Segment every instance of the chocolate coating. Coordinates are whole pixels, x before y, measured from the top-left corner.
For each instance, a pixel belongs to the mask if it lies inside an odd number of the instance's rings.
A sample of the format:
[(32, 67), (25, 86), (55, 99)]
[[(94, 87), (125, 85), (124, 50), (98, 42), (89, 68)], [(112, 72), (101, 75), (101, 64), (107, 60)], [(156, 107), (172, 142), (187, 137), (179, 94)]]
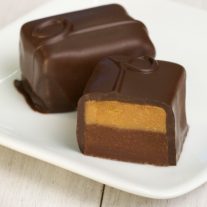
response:
[[(84, 10), (50, 17), (26, 23), (21, 27), (20, 52), (20, 60), (22, 76), (22, 81), (15, 84), (19, 91), (30, 99), (29, 104), (36, 110), (47, 113), (62, 112), (70, 111), (76, 108), (78, 99), (79, 99), (96, 63), (102, 58), (109, 55), (117, 54), (121, 54), (129, 56), (141, 56), (146, 55), (155, 57), (155, 50), (153, 44), (149, 38), (147, 30), (144, 24), (130, 17), (122, 7), (116, 4), (108, 5)], [(26, 88), (27, 84), (30, 87)]]
[[(77, 136), (80, 149), (84, 154), (121, 160), (135, 162), (147, 163), (159, 165), (176, 165), (182, 150), (183, 145), (188, 129), (186, 118), (185, 105), (186, 83), (186, 73), (184, 68), (177, 64), (164, 61), (157, 61), (149, 57), (133, 57), (113, 56), (102, 60), (98, 63), (92, 75), (87, 84), (83, 95), (79, 101), (78, 108)], [(158, 106), (164, 109), (166, 113), (166, 134), (153, 133), (134, 130), (119, 130), (107, 128), (103, 126), (86, 126), (85, 119), (85, 102), (89, 100), (104, 101), (118, 101), (135, 104)], [(164, 152), (165, 148), (167, 148), (167, 158)], [(90, 127), (97, 127), (91, 132)], [(160, 151), (155, 156), (156, 149)], [(126, 138), (121, 140), (121, 136)], [(151, 143), (154, 139), (154, 144)], [(167, 146), (165, 147), (165, 141)]]

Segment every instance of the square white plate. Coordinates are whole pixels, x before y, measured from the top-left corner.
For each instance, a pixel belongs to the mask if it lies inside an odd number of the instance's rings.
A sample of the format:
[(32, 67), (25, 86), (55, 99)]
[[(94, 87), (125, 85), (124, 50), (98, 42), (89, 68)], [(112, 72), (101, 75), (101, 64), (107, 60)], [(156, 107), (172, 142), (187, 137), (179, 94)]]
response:
[[(207, 96), (205, 90), (207, 86), (207, 12), (195, 9), (169, 1), (163, 0), (122, 0), (118, 1), (102, 0), (92, 1), (94, 0), (74, 1), (70, 0), (60, 1), (58, 0), (47, 4), (13, 23), (0, 31), (0, 144), (10, 148), (56, 165), (92, 179), (134, 194), (155, 198), (168, 198), (177, 196), (186, 193), (207, 181)], [(25, 102), (24, 98), (17, 92), (13, 86), (13, 80), (20, 77), (18, 59), (19, 55), (18, 50), (19, 31), (20, 27), (24, 22), (49, 15), (81, 9), (111, 2), (118, 2), (125, 6), (129, 13), (136, 18), (144, 22), (148, 28), (152, 39), (157, 49), (157, 58), (177, 62), (185, 66), (187, 73), (187, 112), (190, 129), (180, 160), (177, 166), (173, 167), (157, 167), (153, 166), (120, 162), (85, 156), (80, 153), (76, 140), (76, 112), (70, 113), (45, 115), (32, 111)]]

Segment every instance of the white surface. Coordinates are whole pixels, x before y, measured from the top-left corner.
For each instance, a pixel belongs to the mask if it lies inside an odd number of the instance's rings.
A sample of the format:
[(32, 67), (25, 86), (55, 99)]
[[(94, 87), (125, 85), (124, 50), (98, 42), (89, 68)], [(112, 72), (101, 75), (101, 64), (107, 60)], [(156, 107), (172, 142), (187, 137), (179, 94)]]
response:
[[(23, 99), (14, 89), (12, 85), (13, 75), (8, 79), (4, 79), (18, 68), (18, 34), (19, 26), (25, 21), (38, 17), (56, 13), (63, 11), (73, 10), (95, 5), (95, 3), (90, 1), (81, 2), (81, 8), (78, 2), (72, 4), (68, 3), (51, 3), (21, 20), (4, 29), (0, 35), (0, 41), (1, 45), (8, 40), (11, 35), (10, 47), (0, 51), (0, 115), (0, 143), (14, 149), (52, 163), (91, 178), (118, 188), (137, 194), (159, 198), (174, 197), (190, 190), (206, 181), (207, 175), (206, 165), (207, 163), (207, 149), (205, 128), (206, 124), (206, 113), (205, 109), (206, 101), (206, 97), (196, 92), (205, 87), (205, 65), (206, 43), (205, 39), (207, 32), (204, 26), (207, 19), (207, 14), (204, 12), (164, 1), (155, 1), (163, 4), (156, 4), (151, 1), (131, 1), (129, 2), (121, 1), (132, 15), (144, 21), (148, 27), (152, 38), (158, 50), (158, 58), (172, 60), (181, 63), (187, 68), (188, 78), (188, 115), (190, 126), (190, 133), (187, 139), (181, 159), (177, 167), (161, 168), (150, 166), (138, 165), (93, 158), (83, 156), (79, 153), (75, 136), (75, 113), (70, 114), (52, 115), (41, 115), (30, 110), (25, 103)], [(164, 7), (169, 8), (166, 13)], [(195, 74), (195, 70), (200, 72)]]

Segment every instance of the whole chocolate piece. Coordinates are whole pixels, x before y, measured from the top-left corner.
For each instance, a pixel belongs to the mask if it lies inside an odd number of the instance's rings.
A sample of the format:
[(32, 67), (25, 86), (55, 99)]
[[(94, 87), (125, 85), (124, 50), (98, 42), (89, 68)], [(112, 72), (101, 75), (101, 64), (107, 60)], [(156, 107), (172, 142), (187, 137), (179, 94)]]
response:
[(116, 56), (104, 59), (98, 63), (91, 77), (88, 82), (83, 96), (79, 99), (78, 110), (77, 136), (80, 149), (84, 154), (126, 161), (159, 165), (176, 165), (179, 158), (188, 129), (185, 110), (185, 90), (186, 74), (184, 68), (177, 64), (164, 61), (156, 61), (149, 57), (142, 57), (134, 58)]
[(19, 91), (24, 94), (29, 104), (36, 110), (47, 113), (60, 112), (64, 112), (76, 109), (78, 99), (82, 94), (86, 83), (91, 74), (96, 63), (103, 57), (114, 54), (119, 54), (135, 56), (149, 55), (153, 57), (155, 53), (154, 47), (148, 36), (148, 32), (144, 24), (131, 18), (121, 6), (113, 4), (85, 10), (50, 17), (26, 23), (21, 29), (20, 50), (20, 60), (22, 75), (22, 81), (16, 81), (15, 84)]

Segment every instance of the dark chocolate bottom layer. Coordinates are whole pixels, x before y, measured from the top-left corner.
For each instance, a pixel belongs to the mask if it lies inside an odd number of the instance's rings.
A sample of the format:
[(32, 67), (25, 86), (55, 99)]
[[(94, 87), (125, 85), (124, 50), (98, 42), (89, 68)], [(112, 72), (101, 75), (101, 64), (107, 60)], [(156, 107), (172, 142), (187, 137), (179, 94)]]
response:
[(168, 143), (166, 135), (161, 133), (148, 132), (136, 130), (131, 130), (119, 129), (101, 126), (95, 125), (87, 125), (84, 135), (84, 140), (85, 140), (83, 153), (89, 155), (118, 160), (125, 161), (140, 163), (145, 163), (164, 166), (170, 165), (169, 161), (168, 150)]

